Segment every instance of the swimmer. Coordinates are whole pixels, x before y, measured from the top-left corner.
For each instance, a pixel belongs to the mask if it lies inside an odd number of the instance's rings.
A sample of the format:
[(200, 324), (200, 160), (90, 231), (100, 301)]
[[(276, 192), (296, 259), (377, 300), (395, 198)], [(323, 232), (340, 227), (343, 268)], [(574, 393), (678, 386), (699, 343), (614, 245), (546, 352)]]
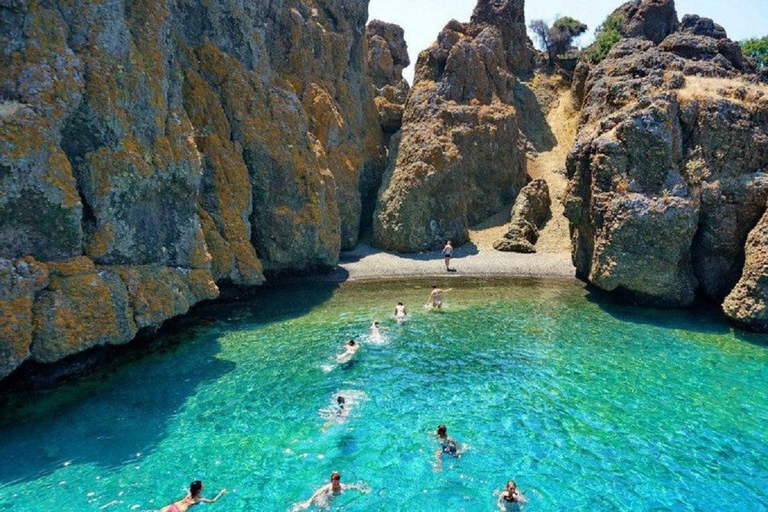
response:
[(446, 289), (440, 289), (437, 285), (433, 285), (433, 288), (430, 295), (427, 305), (435, 309), (440, 309), (443, 303), (443, 299), (442, 294), (452, 291), (452, 288)]
[(371, 326), (370, 329), (372, 335), (378, 335), (380, 334), (379, 330), (380, 326), (380, 322), (378, 321), (374, 321)]
[[(500, 512), (505, 512), (509, 510), (516, 510), (528, 501), (517, 487), (514, 481), (511, 480), (507, 482), (506, 489), (500, 493), (497, 503)], [(514, 506), (516, 508), (510, 508)]]
[(190, 484), (190, 488), (188, 494), (183, 499), (161, 509), (161, 512), (185, 512), (191, 507), (200, 503), (215, 503), (221, 496), (227, 492), (226, 489), (222, 489), (214, 499), (207, 499), (202, 497), (203, 485), (200, 480), (195, 480)]
[(355, 355), (358, 351), (360, 347), (353, 338), (346, 342), (344, 353), (340, 354), (335, 358), (338, 363), (346, 363), (350, 361)]
[(438, 464), (438, 468), (442, 467), (442, 454), (448, 454), (455, 457), (459, 457), (461, 453), (458, 444), (456, 440), (447, 435), (447, 427), (444, 425), (439, 425), (436, 431), (440, 444), (440, 448), (436, 451), (435, 456)]
[(350, 413), (350, 409), (346, 407), (346, 401), (343, 396), (339, 395), (336, 400), (336, 406), (331, 415), (323, 426), (323, 432), (325, 432), (331, 425), (344, 422), (348, 417)]
[(306, 509), (315, 504), (321, 507), (327, 507), (331, 499), (336, 495), (340, 494), (344, 491), (354, 489), (364, 491), (364, 489), (360, 486), (352, 484), (341, 484), (341, 477), (339, 473), (334, 471), (331, 476), (331, 482), (321, 487), (314, 493), (310, 499), (293, 508), (296, 510), (301, 510)]
[(400, 322), (404, 320), (405, 320), (407, 316), (407, 312), (405, 307), (403, 303), (402, 302), (398, 302), (398, 303), (395, 310), (395, 316), (399, 323)]

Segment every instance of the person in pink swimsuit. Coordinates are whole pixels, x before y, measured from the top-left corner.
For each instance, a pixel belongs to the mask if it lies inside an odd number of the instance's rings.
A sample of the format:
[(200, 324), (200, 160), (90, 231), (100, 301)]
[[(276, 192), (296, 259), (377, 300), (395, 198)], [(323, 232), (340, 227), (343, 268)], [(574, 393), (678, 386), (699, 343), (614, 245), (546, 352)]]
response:
[(196, 480), (191, 483), (189, 492), (183, 499), (176, 502), (163, 508), (160, 512), (186, 512), (191, 507), (200, 503), (215, 503), (226, 491), (226, 489), (222, 489), (214, 499), (206, 499), (201, 496), (203, 485), (200, 480)]

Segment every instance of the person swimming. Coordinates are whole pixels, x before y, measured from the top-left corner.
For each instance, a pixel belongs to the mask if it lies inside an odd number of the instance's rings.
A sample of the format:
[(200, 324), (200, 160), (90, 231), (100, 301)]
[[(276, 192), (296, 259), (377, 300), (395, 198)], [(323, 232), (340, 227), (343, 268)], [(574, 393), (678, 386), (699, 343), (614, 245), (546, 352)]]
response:
[(202, 497), (203, 485), (200, 480), (195, 480), (190, 485), (189, 493), (182, 499), (161, 509), (161, 512), (186, 512), (191, 507), (201, 503), (215, 503), (221, 496), (227, 492), (225, 488), (221, 490), (214, 499), (207, 499)]
[(296, 506), (293, 510), (301, 510), (309, 508), (314, 504), (320, 507), (327, 507), (333, 497), (347, 490), (355, 489), (363, 492), (367, 492), (364, 488), (359, 485), (351, 484), (341, 484), (341, 475), (335, 470), (331, 476), (331, 482), (321, 487), (312, 495), (310, 499)]
[(505, 490), (500, 493), (497, 503), (500, 511), (503, 512), (510, 510), (510, 506), (515, 506), (514, 510), (518, 510), (522, 505), (528, 501), (524, 496), (522, 492), (517, 488), (516, 483), (512, 480), (507, 482)]
[(456, 440), (447, 435), (447, 428), (444, 424), (437, 427), (436, 433), (441, 447), (436, 451), (435, 456), (438, 464), (438, 468), (442, 467), (442, 454), (448, 454), (455, 457), (459, 457), (461, 453), (459, 446)]
[(344, 397), (339, 395), (337, 398), (337, 408), (335, 412), (334, 411), (335, 416), (340, 417), (345, 416), (347, 415), (347, 411), (345, 408), (346, 402)]
[(403, 303), (399, 301), (395, 309), (395, 318), (400, 322), (406, 319), (407, 317), (407, 312), (405, 307)]
[(433, 289), (432, 290), (428, 301), (426, 305), (435, 309), (441, 309), (443, 303), (443, 299), (442, 294), (452, 291), (452, 288), (446, 289), (440, 289), (437, 285), (433, 285)]
[(374, 334), (380, 334), (379, 330), (380, 326), (380, 322), (378, 321), (374, 321), (371, 326), (370, 329), (371, 333)]
[(336, 361), (343, 364), (349, 362), (355, 356), (359, 349), (360, 345), (356, 343), (354, 339), (349, 339), (345, 345), (345, 352), (336, 356)]

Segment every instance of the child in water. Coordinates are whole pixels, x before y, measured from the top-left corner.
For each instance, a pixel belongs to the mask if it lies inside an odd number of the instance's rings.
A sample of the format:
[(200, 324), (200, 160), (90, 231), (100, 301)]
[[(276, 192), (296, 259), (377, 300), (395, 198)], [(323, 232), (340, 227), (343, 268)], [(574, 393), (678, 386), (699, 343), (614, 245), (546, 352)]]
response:
[(448, 454), (457, 457), (462, 453), (456, 440), (447, 435), (447, 428), (444, 424), (437, 427), (436, 433), (441, 447), (436, 451), (435, 456), (438, 469), (442, 467), (442, 454)]
[(405, 307), (403, 303), (399, 301), (395, 309), (395, 318), (396, 318), (398, 322), (400, 322), (404, 321), (407, 317), (407, 312)]

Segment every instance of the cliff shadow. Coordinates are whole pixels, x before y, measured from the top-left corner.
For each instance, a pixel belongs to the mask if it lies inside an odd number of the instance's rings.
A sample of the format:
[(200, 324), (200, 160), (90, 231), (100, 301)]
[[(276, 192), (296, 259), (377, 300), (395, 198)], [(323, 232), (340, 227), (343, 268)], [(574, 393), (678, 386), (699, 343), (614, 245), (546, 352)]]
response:
[(702, 301), (696, 302), (693, 307), (686, 309), (665, 309), (642, 306), (609, 292), (604, 291), (590, 285), (588, 285), (586, 299), (611, 316), (621, 321), (679, 330), (685, 330), (699, 333), (727, 335), (731, 333), (731, 327), (722, 313), (716, 305)]
[[(5, 405), (0, 430), (3, 442), (0, 446), (0, 483), (31, 481), (50, 474), (67, 465), (92, 464), (108, 470), (134, 461), (138, 464), (142, 456), (152, 452), (167, 436), (169, 424), (187, 401), (196, 395), (201, 386), (220, 378), (236, 368), (235, 363), (217, 358), (220, 348), (217, 331), (200, 324), (194, 331), (186, 329), (164, 336), (162, 347), (130, 364), (111, 365), (75, 383), (68, 383), (53, 389), (14, 398), (20, 402)], [(189, 343), (188, 337), (195, 337), (194, 343)]]
[(537, 152), (544, 152), (553, 149), (557, 144), (557, 140), (553, 132), (546, 119), (546, 115), (533, 90), (526, 84), (518, 81), (515, 85), (514, 92), (515, 105), (520, 116), (519, 123), (521, 130)]
[[(239, 301), (206, 303), (197, 306), (186, 315), (170, 321), (156, 334), (121, 347), (107, 348), (112, 360), (95, 370), (91, 369), (87, 377), (77, 376), (75, 382), (67, 382), (50, 389), (2, 397), (0, 419), (0, 484), (31, 481), (49, 475), (67, 465), (90, 464), (106, 470), (132, 464), (140, 464), (143, 457), (155, 451), (174, 429), (178, 414), (190, 400), (203, 400), (207, 398), (199, 392), (236, 369), (237, 363), (220, 358), (222, 336), (233, 330), (253, 325), (277, 322), (301, 316), (330, 298), (338, 287), (338, 283), (289, 284), (279, 283), (239, 295)], [(260, 307), (269, 302), (279, 303), (281, 308)], [(197, 421), (212, 421), (202, 415)]]

